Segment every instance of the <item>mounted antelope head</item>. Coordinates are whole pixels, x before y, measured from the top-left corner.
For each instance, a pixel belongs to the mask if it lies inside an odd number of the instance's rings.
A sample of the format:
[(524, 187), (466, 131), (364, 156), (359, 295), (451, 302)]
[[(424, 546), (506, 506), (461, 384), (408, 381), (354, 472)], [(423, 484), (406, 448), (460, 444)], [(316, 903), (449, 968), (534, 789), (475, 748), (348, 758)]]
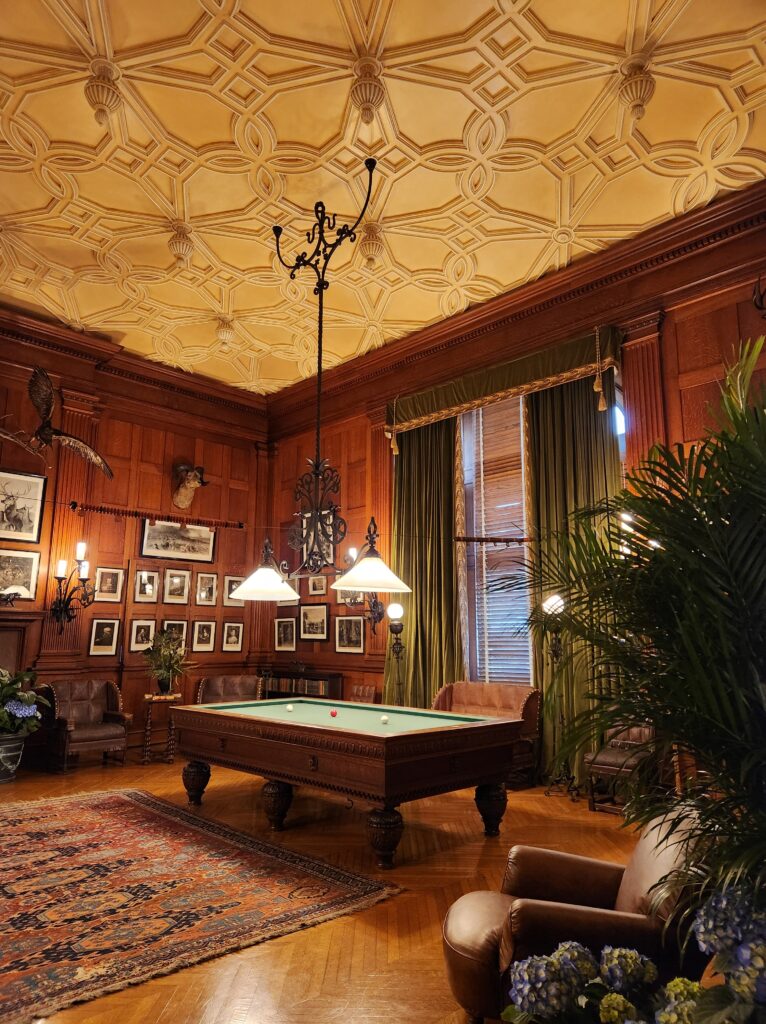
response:
[(172, 497), (173, 504), (177, 507), (184, 510), (190, 508), (197, 488), (206, 486), (209, 482), (204, 479), (204, 467), (200, 466), (195, 467), (188, 463), (179, 463), (174, 466), (173, 474), (174, 478), (174, 491)]

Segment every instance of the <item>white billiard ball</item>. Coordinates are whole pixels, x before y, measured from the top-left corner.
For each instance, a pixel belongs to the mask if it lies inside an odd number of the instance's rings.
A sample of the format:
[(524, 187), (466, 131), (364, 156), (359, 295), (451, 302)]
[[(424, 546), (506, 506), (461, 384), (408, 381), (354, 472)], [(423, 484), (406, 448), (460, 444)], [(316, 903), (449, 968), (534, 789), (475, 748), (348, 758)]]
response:
[(386, 724), (388, 724), (389, 720), (389, 719), (388, 715), (384, 714), (381, 717), (381, 723), (385, 725)]
[(286, 711), (288, 712), (292, 712), (293, 710), (293, 705), (291, 704), (287, 704), (286, 707)]

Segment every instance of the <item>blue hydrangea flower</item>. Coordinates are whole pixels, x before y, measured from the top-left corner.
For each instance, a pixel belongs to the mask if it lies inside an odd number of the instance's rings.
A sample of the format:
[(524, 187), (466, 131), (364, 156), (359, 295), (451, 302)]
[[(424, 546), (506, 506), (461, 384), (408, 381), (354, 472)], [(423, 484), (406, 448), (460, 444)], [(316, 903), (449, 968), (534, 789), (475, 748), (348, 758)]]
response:
[(15, 717), (23, 719), (34, 717), (38, 714), (37, 704), (25, 704), (20, 701), (15, 699), (11, 699), (4, 704), (4, 710)]
[(513, 964), (510, 970), (511, 987), (509, 993), (510, 1000), (521, 1012), (533, 1014), (542, 1019), (550, 1019), (560, 1016), (571, 1004), (571, 992), (564, 980), (559, 966), (551, 956), (533, 956)]
[(737, 947), (743, 940), (748, 923), (752, 916), (750, 902), (744, 893), (731, 886), (722, 892), (714, 893), (698, 911), (695, 917), (692, 929), (702, 952), (709, 955), (722, 954), (733, 954)]
[(655, 1024), (693, 1024), (696, 1002), (692, 999), (678, 1001), (672, 1000), (655, 1012)]
[(627, 995), (639, 987), (653, 983), (657, 978), (657, 968), (647, 957), (632, 949), (607, 946), (602, 950), (600, 966), (600, 973), (601, 979), (609, 988), (623, 995)]
[(735, 966), (728, 979), (729, 984), (733, 991), (744, 1001), (756, 1003), (762, 1005), (766, 1004), (766, 942), (747, 941), (740, 944), (736, 951)]

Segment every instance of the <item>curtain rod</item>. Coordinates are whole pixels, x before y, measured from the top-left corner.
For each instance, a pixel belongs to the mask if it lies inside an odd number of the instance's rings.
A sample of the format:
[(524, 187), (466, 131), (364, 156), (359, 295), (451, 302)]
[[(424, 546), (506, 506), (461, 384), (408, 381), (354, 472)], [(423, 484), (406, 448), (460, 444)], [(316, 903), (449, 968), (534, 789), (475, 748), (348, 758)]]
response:
[(245, 529), (245, 524), (240, 521), (228, 521), (213, 519), (182, 517), (172, 513), (163, 513), (151, 512), (135, 509), (129, 509), (113, 506), (95, 505), (74, 501), (70, 501), (67, 506), (73, 511), (81, 513), (90, 512), (101, 515), (109, 515), (118, 518), (128, 518), (147, 519), (151, 524), (157, 521), (178, 523), (187, 526), (201, 526), (218, 529)]

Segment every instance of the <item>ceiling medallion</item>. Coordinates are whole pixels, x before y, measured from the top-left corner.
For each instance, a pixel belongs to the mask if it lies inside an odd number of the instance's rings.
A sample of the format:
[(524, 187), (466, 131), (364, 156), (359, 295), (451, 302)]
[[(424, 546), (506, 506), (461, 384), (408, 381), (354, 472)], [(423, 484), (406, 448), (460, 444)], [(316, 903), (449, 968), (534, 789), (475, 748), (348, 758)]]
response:
[(216, 334), (216, 340), (220, 343), (222, 351), (227, 351), (229, 346), (235, 337), (235, 332), (231, 318), (226, 316), (220, 316), (217, 321)]
[(120, 76), (119, 69), (111, 62), (102, 58), (97, 58), (91, 61), (91, 76), (87, 81), (84, 89), (86, 100), (95, 112), (95, 118), (99, 125), (107, 125), (110, 115), (122, 105), (123, 100), (116, 83)]
[(176, 262), (176, 267), (180, 269), (188, 265), (189, 261), (194, 250), (194, 244), (189, 235), (192, 226), (182, 221), (176, 221), (172, 223), (173, 233), (168, 242), (168, 247)]
[(383, 253), (384, 249), (382, 238), (382, 228), (377, 222), (367, 222), (363, 228), (363, 232), (359, 247), (361, 253), (365, 260), (365, 265), (368, 270), (372, 270)]
[(365, 56), (356, 61), (353, 67), (355, 80), (351, 88), (350, 97), (353, 104), (361, 112), (361, 119), (364, 124), (369, 124), (373, 121), (376, 110), (381, 106), (385, 97), (385, 88), (380, 78), (383, 68), (380, 62), (369, 56)]
[(632, 117), (636, 120), (642, 119), (646, 111), (646, 106), (655, 92), (656, 84), (654, 77), (644, 64), (639, 61), (636, 61), (628, 64), (623, 72), (623, 79), (619, 87), (618, 96), (623, 105), (627, 107)]

